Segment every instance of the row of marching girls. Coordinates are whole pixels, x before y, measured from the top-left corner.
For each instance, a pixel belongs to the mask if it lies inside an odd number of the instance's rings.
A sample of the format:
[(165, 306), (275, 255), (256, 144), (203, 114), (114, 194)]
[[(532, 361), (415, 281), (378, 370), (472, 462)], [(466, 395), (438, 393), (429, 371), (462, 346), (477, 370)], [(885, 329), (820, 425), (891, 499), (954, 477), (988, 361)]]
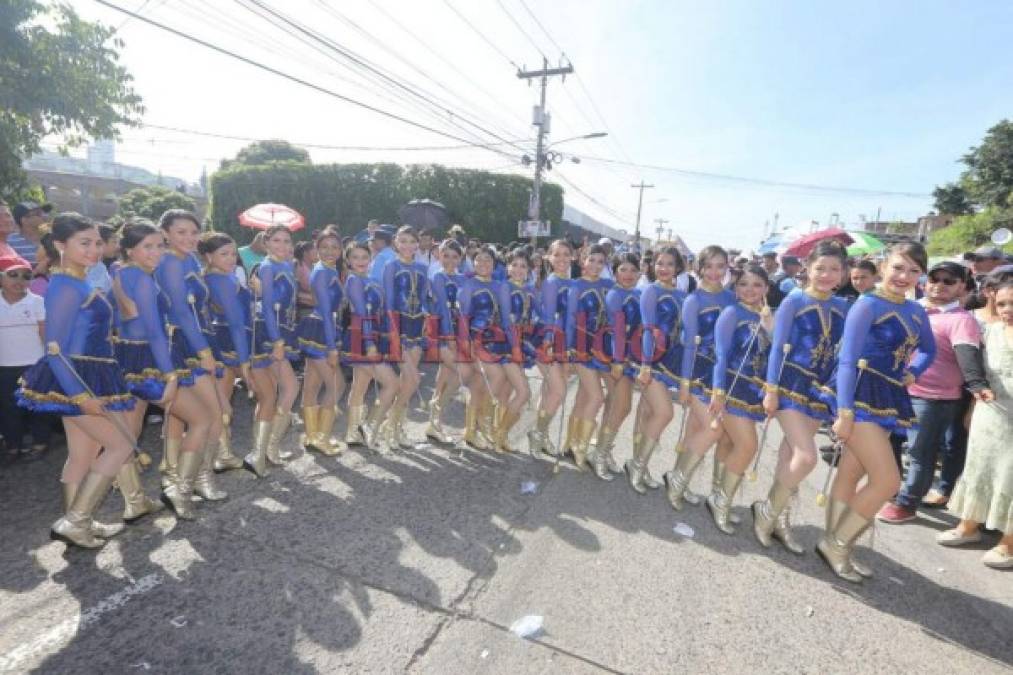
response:
[[(663, 432), (673, 418), (672, 392), (685, 408), (678, 436), (676, 465), (664, 477), (668, 500), (675, 509), (701, 501), (688, 486), (707, 450), (715, 448), (711, 488), (706, 503), (719, 530), (732, 535), (739, 518), (731, 510), (744, 476), (754, 474), (771, 419), (776, 419), (782, 431), (774, 479), (766, 499), (752, 504), (753, 532), (763, 546), (778, 541), (795, 554), (804, 553), (791, 528), (791, 501), (817, 461), (816, 435), (822, 423), (831, 423), (844, 449), (831, 490), (824, 486), (819, 499), (826, 508), (826, 530), (816, 549), (837, 575), (856, 582), (872, 573), (851, 554), (856, 541), (869, 526), (878, 508), (897, 491), (899, 478), (889, 443), (889, 433), (911, 428), (915, 421), (906, 387), (931, 364), (936, 347), (922, 306), (906, 297), (928, 265), (924, 249), (918, 243), (895, 246), (883, 264), (880, 288), (859, 298), (852, 306), (832, 294), (843, 279), (847, 260), (843, 248), (832, 242), (819, 243), (807, 258), (809, 286), (791, 292), (772, 318), (764, 300), (769, 281), (762, 267), (748, 266), (729, 289), (723, 286), (729, 259), (721, 247), (706, 247), (698, 256), (699, 287), (687, 296), (674, 285), (685, 263), (676, 249), (665, 249), (654, 256), (654, 282), (637, 289), (638, 263), (634, 255), (612, 260), (616, 285), (610, 288), (598, 278), (605, 258), (593, 247), (583, 254), (581, 279), (567, 279), (571, 251), (565, 242), (555, 242), (548, 253), (554, 272), (543, 285), (542, 308), (547, 346), (566, 345), (567, 357), (540, 365), (546, 382), (536, 427), (530, 434), (532, 448), (558, 455), (570, 452), (579, 467), (587, 462), (601, 479), (610, 480), (620, 470), (611, 453), (615, 434), (630, 412), (633, 384), (643, 388), (634, 428), (633, 454), (624, 467), (631, 485), (639, 494), (658, 486), (647, 466)], [(565, 442), (556, 449), (546, 435), (550, 421), (563, 403), (568, 365), (570, 361), (580, 380)], [(587, 447), (600, 408), (605, 407), (594, 448)], [(565, 342), (552, 340), (552, 329), (569, 335)], [(604, 341), (592, 338), (607, 323)]]

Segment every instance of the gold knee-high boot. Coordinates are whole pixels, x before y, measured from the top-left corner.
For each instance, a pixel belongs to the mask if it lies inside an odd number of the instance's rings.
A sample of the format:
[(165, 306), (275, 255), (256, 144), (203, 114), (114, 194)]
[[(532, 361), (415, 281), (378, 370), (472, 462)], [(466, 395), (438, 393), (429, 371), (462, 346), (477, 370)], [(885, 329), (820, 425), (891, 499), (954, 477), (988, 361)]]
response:
[(166, 438), (163, 442), (163, 460), (159, 467), (161, 474), (161, 485), (163, 489), (174, 484), (177, 476), (177, 468), (182, 438)]
[(572, 446), (574, 442), (574, 432), (576, 419), (578, 419), (571, 414), (567, 420), (567, 424), (564, 438), (562, 446), (558, 450), (564, 457), (571, 452)]
[(318, 413), (317, 420), (317, 436), (319, 440), (319, 451), (326, 456), (334, 456), (339, 454), (348, 447), (332, 434), (333, 427), (336, 416), (336, 407), (332, 406), (330, 407), (321, 407)]
[(229, 421), (225, 418), (223, 428), (218, 440), (216, 452), (214, 457), (213, 468), (216, 473), (220, 473), (231, 470), (242, 468), (242, 460), (235, 456), (231, 449), (231, 436), (228, 425)]
[(869, 526), (871, 521), (863, 517), (849, 508), (845, 507), (834, 529), (826, 532), (817, 545), (815, 549), (837, 576), (854, 583), (859, 583), (865, 578), (855, 571), (850, 561), (851, 553), (856, 541)]
[(495, 446), (495, 432), (497, 408), (497, 403), (493, 398), (486, 396), (482, 400), (478, 413), (478, 433), (483, 439), (487, 447), (492, 450)]
[(370, 413), (363, 430), (367, 447), (372, 450), (384, 454), (392, 449), (383, 441), (383, 419), (384, 411), (378, 405), (374, 405)]
[(394, 444), (403, 449), (409, 449), (414, 448), (414, 443), (408, 436), (405, 428), (408, 402), (404, 402), (398, 401), (392, 410), (391, 423), (392, 436)]
[(267, 451), (267, 460), (274, 465), (282, 465), (285, 460), (293, 456), (290, 450), (282, 448), (282, 440), (291, 422), (291, 413), (280, 408), (277, 408), (271, 424), (270, 438)]
[(228, 497), (228, 493), (217, 487), (213, 467), (214, 458), (217, 451), (218, 439), (209, 439), (202, 458), (202, 462), (194, 481), (194, 494), (206, 501), (222, 501)]
[(345, 443), (350, 446), (362, 446), (366, 444), (361, 429), (365, 419), (365, 413), (366, 407), (363, 403), (359, 405), (350, 405), (348, 409), (347, 423), (345, 437)]
[[(93, 517), (90, 521), (90, 526), (94, 535), (103, 539), (107, 539), (117, 535), (122, 532), (125, 528), (122, 523), (112, 523), (108, 524), (97, 521)], [(62, 483), (64, 513), (69, 512), (75, 498), (80, 488), (81, 483)], [(133, 463), (133, 458), (131, 458), (128, 463)]]
[(679, 454), (676, 465), (673, 470), (665, 474), (664, 478), (667, 489), (667, 498), (674, 509), (678, 510), (682, 509), (691, 479), (703, 458), (703, 455), (697, 455), (687, 450)]
[(615, 459), (613, 454), (615, 439), (617, 432), (603, 424), (599, 429), (593, 453), (590, 453), (588, 459), (597, 476), (603, 480), (610, 480), (615, 476), (611, 475), (623, 473), (623, 468)]
[(94, 535), (92, 516), (112, 485), (113, 478), (92, 471), (80, 483), (69, 506), (63, 516), (52, 525), (50, 534), (51, 538), (79, 547), (93, 549), (101, 547), (106, 541)]
[[(684, 491), (682, 499), (684, 502), (695, 506), (700, 504), (704, 498), (697, 494), (687, 487)], [(682, 443), (675, 448), (677, 460), (677, 465), (679, 459), (684, 453), (688, 452), (687, 448)]]
[(648, 491), (643, 478), (648, 472), (648, 464), (650, 458), (658, 444), (656, 440), (642, 436), (640, 442), (636, 447), (633, 456), (626, 462), (625, 467), (629, 482), (632, 488), (639, 494), (644, 494)]
[(782, 512), (786, 510), (793, 495), (793, 490), (783, 485), (775, 479), (765, 500), (754, 502), (752, 506), (752, 510), (754, 521), (754, 533), (758, 541), (765, 547), (771, 547), (773, 540), (773, 533)]
[(477, 450), (489, 450), (490, 446), (478, 431), (479, 420), (480, 412), (478, 408), (478, 404), (473, 397), (469, 397), (465, 413), (465, 427), (464, 442), (469, 446)]
[(319, 433), (319, 420), (320, 406), (304, 406), (301, 411), (304, 424), (304, 432), (300, 439), (300, 443), (306, 451), (311, 450), (320, 451), (321, 447), (317, 444), (320, 442)]
[(451, 438), (442, 425), (442, 416), (445, 405), (450, 399), (452, 394), (448, 396), (447, 392), (450, 388), (446, 387), (442, 396), (435, 396), (430, 400), (429, 419), (429, 423), (425, 432), (425, 436), (441, 444), (447, 444), (452, 442)]
[(582, 471), (588, 467), (587, 457), (591, 439), (597, 426), (595, 420), (577, 419), (573, 424), (573, 435), (571, 447), (575, 466)]
[(721, 474), (721, 485), (707, 497), (707, 505), (718, 529), (729, 535), (736, 533), (730, 518), (731, 509), (734, 503), (734, 497), (742, 481), (742, 475), (733, 473), (723, 467)]
[(196, 520), (196, 514), (192, 500), (195, 480), (203, 465), (205, 452), (195, 451), (193, 452), (181, 452), (178, 465), (178, 475), (174, 486), (163, 490), (161, 497), (164, 504), (174, 512), (179, 519), (186, 520)]
[(135, 460), (131, 459), (123, 465), (117, 475), (117, 480), (124, 504), (123, 520), (128, 523), (132, 523), (149, 514), (157, 512), (163, 509), (163, 505), (159, 502), (148, 498), (144, 492)]
[(244, 460), (244, 468), (251, 472), (259, 478), (263, 478), (266, 474), (266, 464), (267, 450), (270, 440), (270, 434), (273, 420), (256, 420), (254, 427), (254, 446), (250, 453), (247, 454)]
[(549, 438), (548, 431), (553, 416), (539, 408), (537, 415), (535, 427), (528, 433), (529, 447), (529, 452), (533, 455), (540, 452), (553, 457), (557, 454), (558, 450), (554, 447)]
[[(847, 506), (845, 502), (831, 498), (826, 507), (826, 531), (833, 531)], [(855, 572), (866, 578), (871, 578), (873, 574), (872, 570), (867, 566), (854, 559), (853, 551), (848, 560)]]
[(496, 429), (496, 450), (502, 452), (513, 452), (513, 450), (509, 445), (509, 433), (520, 417), (519, 413), (512, 412), (505, 406), (500, 407), (501, 413), (498, 417)]

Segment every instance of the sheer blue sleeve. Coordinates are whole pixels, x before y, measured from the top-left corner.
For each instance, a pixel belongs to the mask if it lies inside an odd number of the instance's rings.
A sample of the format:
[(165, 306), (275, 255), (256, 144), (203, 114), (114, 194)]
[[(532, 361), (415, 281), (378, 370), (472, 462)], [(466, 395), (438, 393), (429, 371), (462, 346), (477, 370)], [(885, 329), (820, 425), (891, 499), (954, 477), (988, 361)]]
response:
[(640, 299), (640, 307), (642, 326), (642, 364), (650, 364), (654, 362), (655, 339), (655, 329), (657, 325), (657, 299), (660, 292), (655, 285), (651, 284), (643, 289)]
[(871, 329), (875, 316), (875, 300), (869, 296), (863, 296), (856, 301), (849, 312), (845, 323), (840, 347), (836, 382), (837, 390), (837, 402), (839, 410), (852, 410), (854, 403), (854, 398), (857, 376), (857, 364), (861, 356), (866, 337)]
[(415, 268), (418, 275), (419, 281), (418, 291), (420, 300), (421, 311), (427, 314), (432, 313), (432, 306), (431, 289), (429, 279), (425, 267), (420, 264), (416, 264)]
[(544, 338), (543, 343), (548, 344), (553, 343), (555, 336), (555, 332), (561, 327), (556, 312), (556, 301), (558, 290), (559, 280), (554, 278), (549, 278), (544, 281), (541, 288), (540, 306), (541, 318), (544, 329)]
[(572, 350), (576, 348), (576, 340), (577, 320), (579, 305), (579, 297), (582, 289), (579, 281), (571, 285), (566, 297), (565, 344), (567, 350)]
[(189, 298), (185, 277), (186, 272), (184, 262), (173, 254), (166, 253), (156, 270), (156, 276), (159, 285), (170, 299), (170, 313), (172, 322), (182, 330), (187, 342), (196, 353), (208, 349), (209, 345), (204, 334), (200, 329)]
[(83, 298), (80, 290), (70, 283), (51, 283), (45, 295), (44, 304), (46, 314), (45, 329), (45, 339), (48, 350), (50, 344), (55, 343), (59, 346), (60, 354), (48, 354), (46, 358), (49, 366), (65, 394), (70, 397), (85, 393), (85, 389), (78, 380), (72, 367), (63, 358), (69, 358), (68, 351), (74, 326)]
[(470, 278), (462, 283), (459, 287), (457, 298), (459, 309), (461, 316), (467, 317), (470, 323), (471, 315), (471, 308), (470, 306), (473, 289), (473, 281)]
[(212, 300), (221, 311), (224, 316), (238, 359), (241, 364), (248, 362), (250, 358), (250, 348), (249, 341), (246, 331), (246, 323), (244, 310), (239, 303), (238, 290), (238, 281), (234, 275), (216, 274), (207, 274), (205, 279), (210, 291)]
[(681, 369), (681, 375), (684, 380), (692, 379), (693, 368), (696, 352), (696, 339), (699, 328), (698, 318), (699, 308), (699, 299), (697, 294), (693, 293), (688, 296), (684, 304), (682, 316), (683, 322), (683, 330), (682, 334), (683, 350)]
[(133, 296), (138, 312), (138, 317), (144, 327), (145, 335), (148, 341), (149, 346), (158, 369), (164, 373), (168, 373), (174, 370), (170, 352), (170, 348), (166, 330), (158, 311), (157, 288), (152, 277), (144, 273), (137, 275), (132, 288), (124, 291)]
[(399, 309), (396, 301), (396, 297), (394, 281), (395, 275), (400, 265), (397, 261), (392, 261), (383, 267), (381, 281), (385, 308), (387, 312), (396, 313)]
[(936, 354), (936, 344), (927, 313), (921, 305), (917, 305), (913, 313), (921, 318), (918, 348), (908, 367), (908, 371), (917, 378), (932, 364)]
[(618, 288), (612, 288), (607, 293), (605, 297), (606, 318), (613, 333), (612, 344), (612, 354), (610, 355), (615, 363), (621, 363), (625, 358), (630, 348), (626, 343), (626, 337), (625, 314), (622, 309), (622, 295)]
[(727, 372), (732, 355), (735, 348), (734, 337), (736, 326), (738, 322), (738, 313), (735, 305), (731, 305), (722, 310), (715, 325), (715, 352), (716, 356), (713, 379), (713, 387), (717, 390), (727, 391)]
[(778, 378), (781, 372), (782, 364), (785, 358), (784, 345), (788, 343), (793, 322), (797, 312), (804, 301), (804, 295), (793, 293), (786, 297), (775, 312), (772, 340), (765, 382), (769, 385), (779, 385)]
[(276, 302), (275, 297), (273, 266), (266, 261), (257, 269), (261, 287), (261, 305), (263, 318), (268, 339), (272, 342), (276, 342), (282, 339), (278, 319), (278, 311), (275, 306)]
[(318, 268), (311, 273), (310, 285), (315, 301), (315, 310), (320, 317), (323, 325), (325, 342), (328, 351), (336, 350), (336, 331), (333, 313), (334, 309), (331, 305), (331, 300), (329, 284), (334, 274), (325, 268)]
[(443, 273), (439, 273), (432, 279), (432, 293), (435, 300), (435, 309), (440, 321), (440, 333), (443, 337), (450, 335), (452, 325), (450, 304), (446, 291), (447, 276)]
[(508, 282), (495, 282), (496, 290), (496, 297), (500, 312), (500, 320), (502, 329), (506, 335), (511, 348), (515, 347), (517, 343), (517, 337), (514, 333), (511, 306), (510, 292)]

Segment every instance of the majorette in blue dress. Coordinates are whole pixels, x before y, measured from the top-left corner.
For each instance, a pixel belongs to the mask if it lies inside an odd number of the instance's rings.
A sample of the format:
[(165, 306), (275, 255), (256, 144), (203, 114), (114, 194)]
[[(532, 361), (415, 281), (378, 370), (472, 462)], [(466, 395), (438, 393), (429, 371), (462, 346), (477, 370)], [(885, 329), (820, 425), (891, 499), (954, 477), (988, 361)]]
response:
[(541, 338), (535, 343), (552, 349), (552, 362), (566, 362), (568, 358), (566, 351), (566, 326), (569, 289), (573, 282), (569, 279), (561, 277), (553, 273), (541, 285), (539, 302), (541, 333)]
[(167, 331), (170, 300), (158, 285), (152, 273), (132, 264), (125, 264), (115, 272), (120, 290), (116, 297), (119, 304), (118, 319), (118, 335), (114, 341), (116, 355), (131, 393), (144, 401), (157, 401), (163, 398), (168, 376), (175, 373), (179, 387), (193, 386), (195, 377), (178, 350), (174, 354)]
[(917, 427), (917, 421), (904, 380), (907, 373), (917, 378), (931, 365), (936, 349), (934, 338), (925, 309), (917, 302), (879, 290), (861, 296), (850, 309), (845, 322), (836, 372), (836, 394), (834, 416), (840, 410), (852, 410), (856, 422), (873, 422), (888, 430), (900, 430)]
[(634, 347), (633, 340), (640, 340), (641, 314), (640, 307), (641, 291), (636, 288), (625, 288), (615, 284), (606, 295), (606, 316), (610, 329), (604, 336), (605, 351), (611, 358), (610, 366), (617, 364), (623, 366), (624, 375), (634, 379), (637, 375), (642, 361), (638, 358), (640, 346)]
[(183, 255), (170, 251), (163, 255), (155, 271), (155, 277), (159, 286), (169, 299), (169, 309), (168, 313), (170, 340), (177, 359), (181, 357), (196, 378), (207, 373), (199, 364), (199, 354), (205, 350), (211, 350), (212, 355), (217, 359), (212, 343), (210, 321), (206, 311), (206, 302), (210, 294), (203, 280), (199, 263), (193, 254)]
[(130, 393), (121, 368), (114, 357), (112, 339), (113, 308), (104, 295), (92, 287), (81, 277), (54, 269), (47, 289), (44, 302), (46, 312), (45, 337), (47, 352), (37, 363), (26, 370), (15, 393), (18, 405), (33, 411), (68, 416), (81, 415), (78, 403), (89, 396), (89, 391), (96, 396), (108, 411), (124, 411), (134, 408), (135, 400)]
[[(345, 293), (349, 308), (349, 323), (344, 331), (345, 361), (353, 366), (360, 365), (367, 366), (374, 365), (380, 356), (389, 353), (389, 339), (387, 335), (386, 316), (383, 290), (380, 284), (367, 275), (351, 274), (346, 278)], [(378, 354), (375, 358), (368, 358), (369, 353)]]
[(290, 361), (298, 360), (300, 356), (296, 335), (297, 303), (298, 286), (295, 277), (292, 261), (280, 261), (268, 256), (261, 264), (257, 274), (260, 284), (261, 301), (255, 326), (256, 350), (258, 354), (271, 354), (275, 344), (283, 343), (286, 356)]
[(513, 350), (515, 337), (510, 314), (510, 298), (507, 282), (494, 281), (490, 279), (482, 279), (476, 276), (467, 280), (459, 292), (459, 301), (462, 321), (466, 321), (471, 339), (472, 357), (485, 363), (500, 363), (511, 358), (507, 355)]
[(567, 300), (566, 324), (567, 348), (573, 362), (586, 367), (601, 371), (607, 371), (610, 367), (610, 355), (605, 351), (603, 342), (604, 330), (608, 323), (605, 300), (605, 295), (614, 284), (613, 280), (600, 278), (593, 280), (582, 277), (571, 282)]
[(683, 378), (689, 382), (692, 393), (705, 403), (709, 402), (715, 360), (714, 339), (714, 327), (721, 311), (736, 302), (735, 293), (722, 287), (708, 288), (702, 284), (696, 290), (689, 294), (684, 304), (682, 313), (684, 350), (680, 371)]
[(314, 310), (300, 321), (297, 330), (298, 343), (305, 357), (316, 359), (325, 359), (330, 351), (341, 351), (341, 335), (338, 322), (344, 298), (344, 293), (338, 272), (335, 266), (318, 262), (311, 271), (309, 281), (314, 299)]
[(725, 409), (729, 414), (757, 421), (763, 420), (766, 416), (762, 405), (767, 364), (771, 343), (771, 336), (763, 326), (761, 312), (769, 311), (765, 307), (758, 311), (739, 302), (722, 310), (716, 323), (714, 332), (715, 362), (712, 384), (712, 395), (720, 393), (725, 395)]
[[(525, 369), (534, 366), (536, 355), (534, 338), (538, 330), (538, 318), (535, 309), (537, 301), (534, 286), (529, 283), (518, 283), (511, 281), (506, 281), (509, 292), (509, 311), (511, 323), (517, 339), (516, 344), (520, 345), (520, 366)], [(513, 355), (507, 351), (509, 344), (501, 345), (502, 352), (512, 360)]]
[(460, 313), (458, 297), (461, 286), (467, 278), (461, 274), (449, 274), (444, 270), (440, 270), (433, 275), (431, 282), (431, 288), (435, 311), (439, 319), (439, 335), (444, 344), (453, 345), (456, 338)]
[(426, 348), (425, 327), (426, 318), (430, 315), (430, 296), (427, 270), (423, 264), (413, 261), (405, 262), (399, 258), (387, 263), (383, 271), (383, 284), (386, 308), (390, 325), (395, 326), (400, 337), (402, 349)]
[(831, 385), (838, 350), (849, 305), (845, 298), (809, 289), (796, 289), (788, 294), (775, 312), (773, 335), (766, 376), (766, 388), (773, 391), (775, 387), (779, 397), (779, 409), (795, 410), (822, 422), (831, 421), (829, 408), (823, 399), (824, 390)]
[(671, 389), (678, 389), (685, 348), (682, 341), (682, 323), (681, 319), (687, 295), (672, 285), (666, 285), (659, 281), (655, 281), (642, 289), (640, 297), (640, 311), (643, 328), (641, 355), (642, 365), (650, 368), (653, 377)]
[[(255, 301), (251, 292), (239, 282), (235, 275), (208, 270), (204, 277), (210, 292), (209, 308), (213, 330), (221, 361), (229, 367), (237, 368), (251, 361), (253, 334), (253, 320), (255, 313)], [(253, 360), (251, 367), (267, 367), (270, 363), (270, 358), (264, 354), (258, 359)]]

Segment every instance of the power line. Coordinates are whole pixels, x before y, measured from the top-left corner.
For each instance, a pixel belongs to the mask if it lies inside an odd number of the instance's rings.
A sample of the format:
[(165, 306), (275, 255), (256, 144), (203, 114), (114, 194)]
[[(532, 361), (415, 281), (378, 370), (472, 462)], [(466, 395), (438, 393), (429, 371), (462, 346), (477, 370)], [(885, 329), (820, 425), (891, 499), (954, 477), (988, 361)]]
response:
[(493, 42), (469, 20), (448, 0), (443, 0), (445, 5), (463, 22), (486, 43), (516, 69), (520, 70), (521, 66), (512, 59), (499, 47)]
[(440, 108), (449, 115), (453, 116), (480, 131), (501, 141), (507, 141), (504, 137), (461, 114), (457, 113), (453, 110), (422, 92), (416, 87), (405, 84), (364, 59), (358, 56), (336, 41), (314, 30), (310, 29), (259, 0), (245, 0), (271, 14), (298, 31), (314, 39), (335, 51), (358, 66), (376, 74), (393, 85), (418, 98), (436, 107)]
[(502, 0), (496, 0), (499, 7), (517, 29), (521, 33), (543, 58), (547, 60), (548, 58), (544, 53), (539, 46), (524, 29), (509, 10), (507, 9)]
[[(186, 34), (169, 26), (137, 14), (106, 0), (95, 0), (97, 3), (146, 23), (176, 36), (255, 67), (259, 69), (366, 110), (449, 139), (481, 147), (466, 138), (434, 128), (339, 93), (322, 86), (282, 71), (204, 40)], [(493, 150), (499, 154), (508, 154), (501, 151)]]
[(644, 169), (675, 173), (681, 175), (692, 177), (758, 185), (772, 187), (780, 187), (813, 191), (839, 193), (869, 196), (879, 196), (924, 198), (932, 196), (928, 194), (909, 192), (880, 190), (786, 182), (691, 170), (667, 166), (647, 164), (642, 164), (607, 158), (581, 155), (582, 160), (629, 166)]
[(552, 37), (526, 3), (525, 0), (519, 0), (520, 4), (542, 32), (549, 40), (557, 50), (562, 54), (564, 50), (560, 46)]

